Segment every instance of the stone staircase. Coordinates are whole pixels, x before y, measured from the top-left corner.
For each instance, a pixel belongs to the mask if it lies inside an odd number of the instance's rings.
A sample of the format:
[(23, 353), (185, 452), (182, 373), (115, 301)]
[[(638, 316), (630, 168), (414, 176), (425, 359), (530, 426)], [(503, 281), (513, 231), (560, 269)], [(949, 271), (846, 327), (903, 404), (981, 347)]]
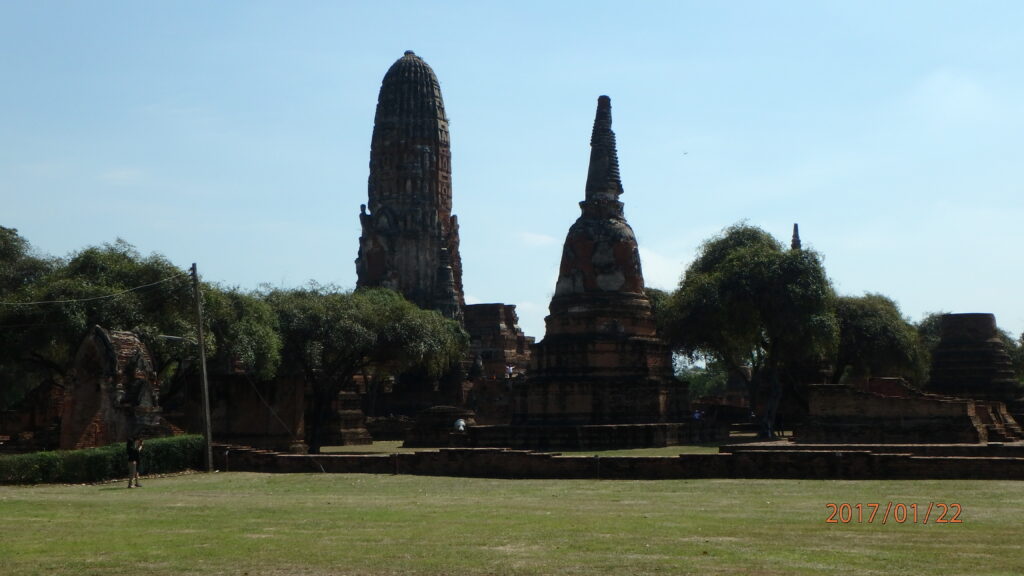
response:
[(1019, 424), (1006, 410), (1004, 404), (997, 402), (989, 402), (977, 401), (975, 407), (977, 416), (987, 430), (989, 442), (1019, 442), (1024, 440), (1024, 431)]

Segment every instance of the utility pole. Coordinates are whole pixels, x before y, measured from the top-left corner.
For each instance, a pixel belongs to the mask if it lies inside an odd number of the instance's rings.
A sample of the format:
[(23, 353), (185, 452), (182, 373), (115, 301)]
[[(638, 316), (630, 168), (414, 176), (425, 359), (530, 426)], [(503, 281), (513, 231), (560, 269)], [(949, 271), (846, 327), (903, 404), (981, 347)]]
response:
[(205, 464), (207, 472), (213, 472), (211, 419), (209, 399), (209, 390), (207, 374), (201, 298), (201, 293), (198, 279), (197, 266), (193, 263), (190, 271), (193, 285), (195, 304), (197, 336), (201, 369), (202, 398), (204, 422), (205, 452)]

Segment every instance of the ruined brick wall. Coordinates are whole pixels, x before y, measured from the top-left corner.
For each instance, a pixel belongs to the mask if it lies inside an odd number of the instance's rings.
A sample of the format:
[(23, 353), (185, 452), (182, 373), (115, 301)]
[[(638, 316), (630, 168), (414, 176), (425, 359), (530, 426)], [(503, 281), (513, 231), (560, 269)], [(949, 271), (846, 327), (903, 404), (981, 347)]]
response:
[(399, 474), (490, 478), (611, 479), (768, 478), (819, 479), (1023, 479), (1024, 473), (1024, 450), (983, 451), (956, 455), (942, 453), (935, 456), (873, 452), (866, 450), (744, 450), (731, 453), (684, 455), (677, 457), (612, 457), (568, 456), (501, 449), (443, 449), (439, 451), (380, 455), (289, 455), (233, 448), (219, 447), (214, 450), (216, 468), (223, 470), (275, 473), (332, 473)]
[(531, 349), (534, 339), (525, 335), (519, 327), (515, 305), (496, 303), (467, 305), (464, 310), (465, 329), (470, 335), (469, 357), (474, 365), (468, 367), (467, 372), (470, 376), (469, 386), (465, 392), (465, 406), (475, 411), (479, 422), (488, 424), (507, 423), (511, 420), (513, 403), (513, 380), (523, 377), (529, 369)]
[(800, 442), (827, 443), (977, 443), (988, 441), (988, 430), (978, 416), (975, 403), (970, 400), (924, 395), (913, 397), (883, 396), (861, 391), (842, 385), (814, 385), (809, 388), (809, 416), (807, 422), (795, 432)]
[(47, 380), (34, 389), (12, 410), (0, 411), (0, 451), (19, 452), (27, 452), (58, 449), (60, 438), (60, 423), (64, 400), (64, 387), (54, 380)]
[[(216, 375), (210, 378), (211, 431), (215, 440), (286, 451), (293, 449), (294, 445), (303, 443), (305, 436), (305, 401), (304, 383), (296, 380), (283, 379), (271, 381), (256, 381), (244, 374)], [(202, 418), (200, 402), (192, 402), (188, 419), (194, 429), (200, 429)], [(198, 387), (193, 390), (198, 398), (201, 391)]]
[(157, 436), (170, 434), (170, 429), (161, 417), (161, 410), (158, 403), (160, 388), (153, 362), (148, 350), (135, 333), (109, 330), (94, 326), (79, 347), (64, 390), (61, 418), (60, 446), (63, 450), (99, 446), (124, 441), (132, 435)]
[(941, 317), (941, 339), (933, 354), (928, 390), (939, 394), (1016, 403), (1020, 403), (1024, 391), (1013, 370), (1012, 362), (1004, 344), (999, 337), (994, 314), (946, 314)]
[(523, 373), (528, 369), (530, 358), (530, 347), (535, 339), (525, 336), (518, 324), (518, 318), (515, 305), (499, 303), (467, 305), (464, 309), (464, 326), (470, 337), (470, 354), (475, 357), (479, 356), (482, 362), (483, 377), (489, 379), (505, 378), (508, 366), (513, 366), (516, 373)]

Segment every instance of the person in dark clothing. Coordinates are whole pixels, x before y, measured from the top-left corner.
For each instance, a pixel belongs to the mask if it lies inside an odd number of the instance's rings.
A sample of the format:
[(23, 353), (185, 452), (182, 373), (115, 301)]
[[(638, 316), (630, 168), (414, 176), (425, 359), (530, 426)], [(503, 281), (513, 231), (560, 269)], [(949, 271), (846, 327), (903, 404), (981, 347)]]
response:
[(134, 483), (134, 487), (140, 487), (138, 480), (138, 474), (139, 464), (143, 447), (143, 439), (131, 437), (127, 441), (126, 451), (129, 467), (129, 471), (128, 488), (132, 488)]

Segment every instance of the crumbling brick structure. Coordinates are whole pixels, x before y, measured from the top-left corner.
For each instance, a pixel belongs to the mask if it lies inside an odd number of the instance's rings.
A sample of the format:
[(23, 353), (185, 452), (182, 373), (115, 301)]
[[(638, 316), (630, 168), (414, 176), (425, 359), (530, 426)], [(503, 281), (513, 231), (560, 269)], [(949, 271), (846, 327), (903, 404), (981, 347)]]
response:
[(533, 346), (530, 372), (517, 389), (512, 426), (471, 429), (471, 441), (479, 445), (501, 445), (543, 449), (602, 448), (666, 445), (686, 440), (688, 425), (679, 423), (686, 413), (686, 388), (672, 377), (669, 349), (658, 337), (645, 288), (635, 234), (624, 217), (623, 204), (618, 199), (622, 192), (609, 97), (600, 96), (591, 139), (591, 158), (581, 215), (569, 230), (564, 245), (559, 275), (546, 322), (546, 338)]
[(412, 51), (407, 51), (385, 74), (379, 94), (371, 143), (368, 205), (361, 206), (360, 220), (362, 228), (356, 265), (359, 287), (386, 287), (397, 291), (422, 308), (439, 310), (449, 318), (461, 318), (464, 303), (457, 217), (452, 214), (451, 160), (448, 124), (438, 80), (432, 69)]
[(591, 139), (591, 155), (584, 202), (580, 203), (582, 214), (570, 229), (565, 240), (559, 275), (546, 322), (546, 338), (534, 346), (532, 367), (515, 419), (516, 423), (575, 425), (628, 424), (670, 422), (680, 420), (679, 402), (685, 402), (685, 392), (672, 377), (669, 349), (657, 336), (650, 303), (645, 290), (637, 242), (618, 198), (622, 193), (615, 138), (611, 128), (611, 105), (608, 96), (600, 96)]
[(518, 318), (514, 305), (492, 303), (465, 306), (465, 328), (471, 336), (471, 350), (473, 365), (467, 370), (470, 381), (465, 393), (467, 406), (476, 412), (476, 421), (482, 424), (506, 424), (511, 421), (513, 401), (513, 383), (523, 376), (529, 368), (530, 352), (535, 338), (525, 336), (518, 324)]
[(64, 402), (64, 387), (53, 379), (48, 379), (32, 390), (12, 410), (0, 411), (0, 452), (30, 452), (44, 450), (54, 450), (59, 448), (61, 416)]
[[(451, 155), (448, 122), (438, 79), (430, 66), (412, 51), (408, 51), (387, 70), (379, 92), (371, 144), (368, 203), (361, 206), (360, 220), (362, 229), (356, 266), (358, 287), (385, 287), (395, 290), (422, 308), (435, 310), (463, 324), (471, 337), (472, 347), (464, 365), (469, 369), (479, 357), (485, 374), (499, 363), (509, 363), (524, 372), (529, 360), (529, 340), (518, 327), (513, 306), (501, 304), (464, 305), (458, 219), (453, 212)], [(451, 373), (432, 386), (420, 382), (418, 376), (406, 374), (399, 378), (393, 395), (383, 395), (374, 406), (380, 412), (412, 413), (434, 404), (463, 404), (472, 391), (471, 382), (461, 383)], [(496, 314), (500, 327), (490, 322)]]
[(171, 434), (171, 428), (162, 417), (159, 402), (160, 386), (151, 355), (137, 335), (131, 332), (108, 330), (94, 325), (79, 347), (66, 385), (61, 420), (60, 447), (64, 450), (99, 446), (124, 441), (131, 436), (163, 436)]
[(930, 379), (926, 389), (937, 394), (996, 401), (1007, 403), (1014, 414), (1024, 414), (1024, 390), (1016, 377), (1008, 351), (999, 336), (994, 315), (985, 313), (945, 314), (940, 319), (941, 340), (933, 352)]
[(796, 432), (796, 439), (802, 443), (874, 444), (900, 444), (1018, 442), (1024, 437), (1021, 428), (1002, 403), (997, 402), (927, 394), (913, 388), (898, 378), (872, 379), (855, 387), (844, 385), (813, 385), (809, 387), (809, 418)]

